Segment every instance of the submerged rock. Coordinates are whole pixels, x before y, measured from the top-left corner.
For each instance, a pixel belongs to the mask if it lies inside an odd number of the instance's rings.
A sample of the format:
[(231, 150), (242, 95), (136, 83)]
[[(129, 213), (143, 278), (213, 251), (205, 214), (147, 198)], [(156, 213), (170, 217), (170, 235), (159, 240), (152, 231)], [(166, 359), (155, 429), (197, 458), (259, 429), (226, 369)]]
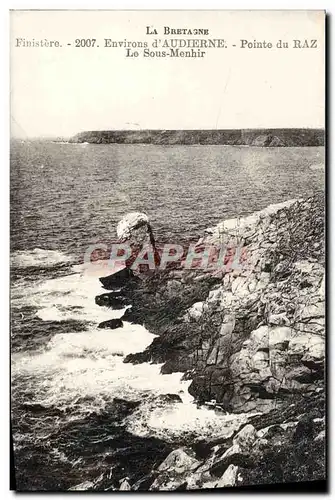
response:
[(159, 472), (160, 471), (172, 470), (178, 473), (182, 473), (186, 470), (192, 470), (201, 464), (195, 457), (191, 450), (186, 450), (181, 448), (177, 450), (172, 451), (168, 456), (158, 468)]
[(98, 327), (98, 328), (105, 329), (109, 328), (110, 329), (116, 329), (122, 327), (123, 327), (123, 323), (121, 319), (112, 319), (110, 320), (104, 321), (99, 324)]
[(126, 477), (120, 480), (120, 485), (119, 490), (122, 491), (130, 491), (131, 489), (131, 487), (129, 483), (129, 477)]
[[(156, 467), (150, 490), (163, 490), (215, 488), (221, 480), (222, 485), (236, 485), (240, 474), (244, 484), (324, 478), (324, 437), (322, 426), (312, 419), (324, 417), (325, 313), (324, 195), (317, 195), (307, 200), (297, 200), (271, 207), (249, 217), (226, 221), (207, 231), (200, 244), (216, 244), (222, 239), (235, 238), (243, 243), (244, 255), (240, 268), (214, 275), (199, 270), (184, 270), (180, 276), (170, 271), (158, 272), (141, 281), (141, 289), (134, 292), (131, 310), (125, 312), (133, 322), (145, 322), (146, 327), (157, 336), (145, 352), (128, 355), (125, 361), (134, 363), (151, 362), (162, 364), (162, 373), (184, 372), (191, 381), (189, 391), (200, 404), (210, 401), (224, 410), (237, 415), (247, 412), (259, 414), (230, 429), (219, 442), (203, 435), (203, 456), (193, 456), (188, 449), (182, 448), (170, 457), (170, 466)], [(182, 465), (171, 466), (175, 456)], [(187, 434), (188, 444), (193, 437)]]

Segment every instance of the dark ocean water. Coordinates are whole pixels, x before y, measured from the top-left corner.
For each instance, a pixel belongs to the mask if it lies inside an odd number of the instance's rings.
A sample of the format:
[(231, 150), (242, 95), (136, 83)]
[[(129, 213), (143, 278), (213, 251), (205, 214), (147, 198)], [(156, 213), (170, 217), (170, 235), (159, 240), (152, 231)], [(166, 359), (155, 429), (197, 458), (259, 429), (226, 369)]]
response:
[(316, 168), (324, 163), (324, 148), (262, 148), (219, 146), (180, 146), (65, 144), (46, 142), (26, 142), (13, 145), (11, 153), (12, 237), (12, 250), (30, 250), (37, 248), (53, 249), (76, 254), (83, 252), (86, 246), (98, 240), (105, 241), (115, 237), (115, 227), (121, 216), (130, 211), (143, 211), (148, 214), (156, 233), (165, 240), (179, 236), (196, 239), (203, 229), (226, 218), (247, 214), (265, 207), (269, 204), (308, 195), (323, 186), (323, 171)]
[[(20, 490), (64, 490), (89, 480), (82, 488), (93, 489), (92, 482), (100, 489), (117, 487), (119, 479), (127, 475), (135, 481), (165, 457), (171, 448), (189, 435), (210, 435), (232, 425), (230, 417), (219, 418), (209, 409), (195, 407), (187, 390), (189, 383), (181, 381), (181, 374), (160, 375), (160, 366), (123, 364), (124, 355), (145, 349), (154, 336), (142, 327), (125, 323), (124, 329), (112, 331), (98, 329), (97, 325), (104, 320), (122, 316), (123, 312), (97, 306), (93, 300), (102, 290), (96, 275), (87, 274), (80, 261), (87, 247), (97, 241), (108, 242), (115, 239), (116, 222), (127, 212), (137, 210), (147, 212), (158, 240), (175, 243), (197, 240), (203, 229), (227, 218), (251, 213), (273, 203), (310, 195), (324, 188), (324, 148), (261, 148), (214, 146), (84, 145), (33, 141), (11, 143), (11, 162), (12, 400), (12, 418), (15, 452), (17, 485)], [(160, 398), (169, 393), (179, 394), (183, 402), (170, 405)]]

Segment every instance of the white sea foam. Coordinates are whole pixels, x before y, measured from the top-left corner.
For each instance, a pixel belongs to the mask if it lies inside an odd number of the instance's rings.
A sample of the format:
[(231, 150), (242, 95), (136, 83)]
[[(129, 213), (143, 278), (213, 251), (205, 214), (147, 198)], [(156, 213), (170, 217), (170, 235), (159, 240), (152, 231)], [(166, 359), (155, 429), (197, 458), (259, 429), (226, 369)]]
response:
[(52, 267), (59, 264), (64, 263), (69, 263), (73, 260), (69, 257), (61, 252), (53, 250), (47, 250), (39, 248), (36, 248), (30, 251), (18, 251), (14, 252), (11, 256), (11, 265), (17, 267), (21, 268), (30, 267)]
[(85, 273), (81, 266), (73, 266), (73, 274), (57, 278), (47, 280), (30, 285), (23, 286), (16, 288), (12, 291), (12, 303), (18, 306), (22, 305), (34, 307), (38, 309), (37, 316), (43, 320), (51, 320), (55, 321), (68, 320), (89, 321), (97, 324), (102, 321), (121, 316), (126, 309), (116, 311), (103, 307), (98, 306), (95, 302), (95, 296), (106, 292), (101, 285), (96, 277)]
[[(104, 292), (97, 278), (85, 272), (85, 266), (74, 266), (72, 275), (51, 279), (15, 290), (13, 300), (16, 305), (30, 305), (38, 308), (37, 314), (42, 320), (57, 321), (70, 319), (90, 321), (91, 327), (88, 331), (55, 334), (43, 351), (29, 354), (21, 353), (13, 355), (12, 375), (21, 381), (35, 379), (34, 386), (37, 402), (49, 406), (66, 406), (75, 407), (81, 412), (97, 411), (102, 408), (115, 397), (138, 401), (141, 397), (170, 393), (188, 394), (187, 390), (190, 382), (181, 382), (182, 373), (160, 375), (161, 365), (145, 363), (135, 365), (123, 362), (125, 356), (130, 353), (143, 351), (156, 337), (142, 326), (124, 322), (124, 327), (113, 330), (96, 328), (99, 322), (123, 315), (124, 310), (113, 310), (95, 305), (95, 296)], [(85, 398), (91, 398), (88, 402), (77, 402)]]
[[(19, 384), (31, 393), (32, 383), (34, 387), (35, 402), (46, 406), (71, 409), (69, 419), (74, 420), (93, 412), (101, 411), (115, 398), (121, 398), (132, 401), (141, 401), (141, 405), (126, 421), (127, 429), (134, 434), (142, 436), (155, 436), (172, 441), (181, 436), (191, 435), (195, 438), (199, 438), (228, 435), (240, 424), (244, 416), (219, 415), (210, 409), (197, 407), (188, 391), (190, 381), (182, 381), (182, 373), (161, 374), (161, 365), (148, 363), (134, 364), (122, 362), (128, 353), (143, 351), (156, 337), (143, 327), (125, 322), (123, 327), (113, 330), (97, 328), (97, 324), (103, 320), (122, 316), (124, 311), (117, 311), (97, 306), (94, 301), (96, 295), (104, 292), (97, 278), (86, 272), (85, 266), (74, 266), (72, 275), (46, 280), (37, 284), (22, 287), (14, 292), (13, 300), (16, 305), (31, 305), (38, 308), (37, 315), (43, 320), (59, 321), (66, 319), (86, 320), (90, 322), (91, 329), (82, 332), (56, 333), (42, 351), (27, 353), (20, 352), (12, 355), (12, 374), (14, 386)], [(157, 399), (160, 394), (180, 394), (182, 402), (172, 403)]]
[[(160, 375), (161, 365), (145, 363), (135, 365), (128, 363), (123, 363), (124, 356), (129, 353), (143, 350), (155, 338), (144, 327), (125, 323), (124, 328), (113, 331), (107, 330), (99, 330), (62, 334), (58, 334), (53, 337), (44, 351), (29, 356), (20, 354), (13, 358), (13, 376), (25, 379), (35, 378), (36, 400), (40, 403), (49, 406), (75, 406), (79, 404), (81, 412), (96, 411), (101, 409), (116, 397), (131, 400), (138, 400), (143, 397), (182, 391), (187, 394), (187, 389), (190, 382), (181, 382), (181, 373), (166, 375)], [(92, 398), (92, 400), (80, 403), (81, 398)]]
[(199, 407), (190, 400), (179, 403), (175, 403), (167, 405), (155, 405), (150, 401), (142, 406), (126, 419), (127, 430), (136, 435), (143, 437), (154, 436), (172, 442), (180, 436), (187, 437), (191, 437), (195, 440), (200, 440), (208, 438), (213, 439), (217, 437), (229, 437), (239, 426), (247, 421), (247, 415), (243, 414), (234, 415), (230, 414), (219, 413), (211, 409), (204, 407)]

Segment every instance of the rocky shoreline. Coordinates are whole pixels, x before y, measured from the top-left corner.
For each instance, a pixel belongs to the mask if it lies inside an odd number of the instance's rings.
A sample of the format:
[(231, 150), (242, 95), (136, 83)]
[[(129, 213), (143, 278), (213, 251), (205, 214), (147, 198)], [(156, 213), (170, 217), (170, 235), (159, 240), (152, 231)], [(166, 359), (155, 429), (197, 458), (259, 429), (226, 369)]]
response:
[[(175, 449), (147, 475), (129, 486), (132, 490), (185, 490), (318, 480), (325, 479), (325, 281), (324, 193), (305, 200), (297, 200), (270, 207), (249, 217), (227, 221), (207, 231), (198, 244), (215, 244), (233, 240), (244, 243), (245, 257), (238, 268), (226, 273), (205, 272), (201, 270), (169, 269), (137, 279), (129, 287), (129, 275), (125, 281), (126, 285), (119, 293), (134, 305), (125, 312), (124, 320), (142, 324), (157, 337), (144, 352), (128, 355), (124, 362), (135, 363), (149, 362), (163, 363), (161, 373), (184, 372), (184, 378), (192, 381), (189, 390), (199, 404), (210, 404), (214, 411), (247, 416), (228, 436), (192, 440)], [(172, 398), (171, 405), (183, 404)]]

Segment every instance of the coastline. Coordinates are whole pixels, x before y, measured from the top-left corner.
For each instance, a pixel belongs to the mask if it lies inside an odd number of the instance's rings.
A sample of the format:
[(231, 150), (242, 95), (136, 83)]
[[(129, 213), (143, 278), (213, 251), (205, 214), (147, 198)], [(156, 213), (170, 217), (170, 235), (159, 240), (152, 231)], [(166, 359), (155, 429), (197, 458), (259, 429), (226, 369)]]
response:
[(124, 144), (144, 144), (167, 145), (230, 145), (264, 147), (324, 146), (324, 140), (325, 136), (324, 129), (305, 129), (301, 128), (291, 129), (282, 128), (274, 129), (253, 129), (201, 130), (121, 130), (91, 131), (81, 132), (69, 139), (69, 143), (92, 144), (107, 144), (111, 143)]
[[(241, 270), (216, 276), (201, 271), (169, 270), (142, 279), (141, 286), (129, 291), (133, 306), (123, 317), (127, 321), (142, 324), (157, 337), (144, 351), (128, 355), (124, 363), (162, 363), (161, 373), (184, 372), (184, 379), (191, 381), (189, 392), (200, 405), (209, 406), (217, 412), (245, 418), (229, 435), (194, 441), (175, 449), (146, 477), (145, 487), (153, 491), (234, 486), (250, 486), (259, 482), (274, 483), (283, 481), (320, 480), (324, 478), (325, 456), (325, 407), (324, 369), (325, 357), (324, 302), (325, 284), (323, 223), (324, 219), (324, 194), (320, 193), (308, 199), (292, 200), (264, 210), (244, 219), (233, 219), (208, 230), (201, 241), (215, 242), (228, 228), (244, 240), (249, 255)], [(309, 460), (313, 465), (313, 478), (309, 472)], [(140, 482), (131, 489), (142, 489)], [(172, 407), (181, 403), (171, 400)], [(276, 456), (281, 456), (279, 466)]]

